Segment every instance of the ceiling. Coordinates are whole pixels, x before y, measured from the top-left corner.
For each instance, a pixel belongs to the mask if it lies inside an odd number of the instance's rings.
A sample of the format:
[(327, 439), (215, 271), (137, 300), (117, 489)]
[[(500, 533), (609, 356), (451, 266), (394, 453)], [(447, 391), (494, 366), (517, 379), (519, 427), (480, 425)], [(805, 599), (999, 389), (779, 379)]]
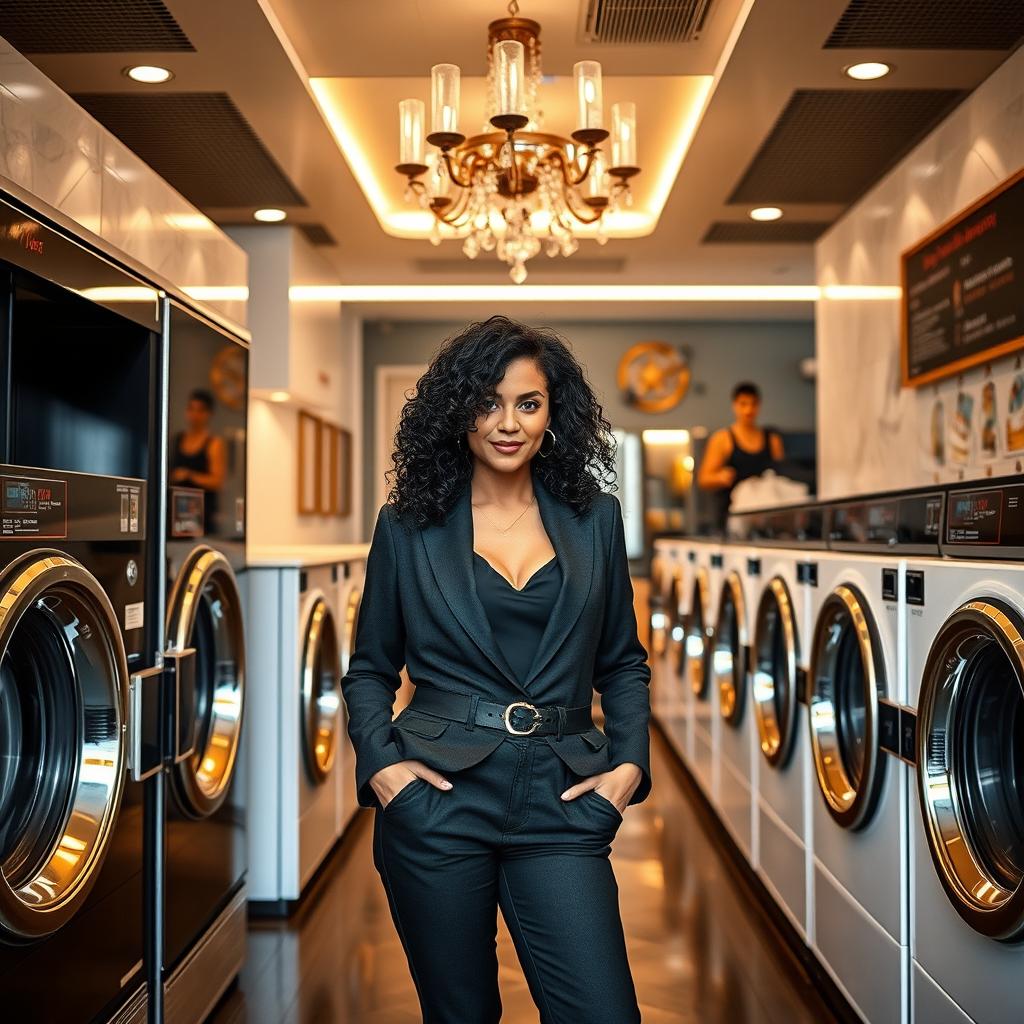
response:
[[(552, 131), (569, 116), (564, 81), (579, 58), (603, 62), (606, 99), (637, 98), (642, 175), (637, 180), (637, 207), (652, 215), (641, 237), (612, 237), (604, 247), (586, 237), (570, 259), (537, 257), (528, 264), (530, 284), (808, 284), (814, 282), (813, 241), (936, 122), (999, 65), (1024, 37), (1024, 4), (1011, 0), (713, 0), (696, 41), (596, 43), (587, 38), (587, 0), (521, 0), (521, 14), (542, 22), (543, 70), (550, 77)], [(7, 0), (0, 10), (0, 32), (209, 215), (222, 224), (251, 223), (253, 208), (280, 204), (320, 247), (344, 284), (508, 284), (507, 269), (491, 253), (468, 262), (454, 239), (435, 247), (422, 238), (397, 237), (388, 212), (402, 214), (403, 181), (391, 168), (397, 160), (397, 98), (427, 94), (432, 63), (459, 63), (470, 95), (485, 67), (486, 23), (505, 14), (504, 2), (396, 0), (371, 5), (362, 0)], [(720, 304), (688, 308), (687, 315), (810, 317), (810, 303), (737, 304), (731, 311)], [(360, 147), (365, 175), (331, 132), (331, 108), (316, 101), (331, 92), (345, 97), (347, 123)], [(864, 59), (886, 59), (896, 70), (880, 82), (855, 83), (842, 74), (843, 66)], [(136, 85), (121, 74), (124, 66), (152, 62), (172, 68), (175, 78), (162, 86)], [(783, 206), (786, 216), (776, 225), (752, 225), (748, 209), (765, 202)], [(615, 310), (633, 319), (635, 310), (620, 303)]]

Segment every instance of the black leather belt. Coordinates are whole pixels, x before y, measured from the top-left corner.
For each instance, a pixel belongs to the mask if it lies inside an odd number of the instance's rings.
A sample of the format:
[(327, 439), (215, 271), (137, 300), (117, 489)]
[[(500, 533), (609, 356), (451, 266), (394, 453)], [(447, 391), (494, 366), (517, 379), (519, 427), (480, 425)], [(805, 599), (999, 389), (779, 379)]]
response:
[(416, 687), (408, 707), (451, 720), (501, 730), (515, 736), (538, 735), (556, 735), (580, 733), (594, 727), (591, 705), (568, 707), (555, 705), (537, 706), (525, 701), (515, 701), (507, 704), (485, 700), (475, 695), (446, 691), (424, 684)]

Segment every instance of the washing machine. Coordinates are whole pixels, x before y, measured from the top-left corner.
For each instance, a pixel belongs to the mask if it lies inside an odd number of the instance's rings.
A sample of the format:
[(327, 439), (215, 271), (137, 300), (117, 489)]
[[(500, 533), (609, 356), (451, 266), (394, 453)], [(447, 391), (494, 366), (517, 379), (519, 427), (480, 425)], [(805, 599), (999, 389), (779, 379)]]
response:
[[(340, 651), (341, 677), (347, 674), (350, 657), (354, 649), (355, 636), (362, 594), (368, 545), (360, 545), (352, 558), (347, 558), (341, 563), (338, 584), (338, 617), (340, 633)], [(359, 808), (355, 782), (355, 752), (348, 733), (347, 708), (342, 700), (341, 714), (339, 783), (341, 787), (340, 805), (341, 813), (340, 833), (344, 833), (354, 819)]]
[(659, 711), (660, 720), (670, 741), (683, 761), (688, 764), (692, 761), (691, 694), (685, 678), (685, 621), (693, 572), (693, 563), (690, 559), (692, 545), (684, 540), (669, 541), (672, 560), (672, 578), (665, 610), (667, 618), (667, 643), (660, 670), (661, 701)]
[(767, 889), (802, 939), (808, 940), (810, 928), (813, 838), (811, 824), (813, 772), (807, 727), (806, 678), (809, 641), (807, 565), (825, 545), (821, 508), (814, 506), (799, 506), (752, 515), (747, 537), (754, 545), (756, 587), (752, 587), (750, 673), (751, 705), (756, 731), (756, 758), (759, 762), (756, 804), (757, 871)]
[(2, 465), (0, 469), (0, 1001), (4, 1021), (38, 1024), (106, 1021), (141, 1024), (147, 1017), (144, 952), (143, 780), (159, 770), (159, 682), (155, 670), (160, 618), (153, 614), (154, 583), (150, 568), (146, 481)]
[(652, 712), (661, 717), (668, 706), (669, 698), (668, 688), (662, 684), (669, 644), (670, 613), (669, 608), (676, 567), (676, 550), (672, 538), (658, 538), (654, 540), (649, 577), (649, 658), (652, 676), (651, 681)]
[(754, 811), (756, 803), (758, 762), (755, 756), (756, 729), (750, 704), (749, 665), (754, 593), (759, 582), (760, 564), (755, 549), (736, 543), (728, 543), (721, 548), (722, 564), (710, 651), (711, 687), (716, 691), (719, 717), (717, 747), (712, 754), (716, 763), (712, 773), (718, 780), (717, 807), (722, 821), (749, 863), (756, 864), (756, 821)]
[(307, 886), (338, 840), (342, 819), (341, 695), (340, 688), (344, 621), (338, 603), (341, 566), (332, 556), (332, 548), (310, 546), (276, 551), (249, 548), (250, 603), (247, 610), (251, 650), (249, 717), (247, 723), (247, 804), (249, 808), (249, 870), (247, 886), (251, 912), (265, 917), (291, 914)]
[(694, 539), (691, 557), (692, 572), (689, 596), (684, 622), (684, 663), (683, 674), (691, 692), (690, 717), (692, 732), (692, 753), (691, 772), (706, 796), (716, 807), (718, 793), (717, 754), (720, 719), (717, 688), (713, 684), (711, 660), (712, 644), (723, 562), (721, 543), (715, 540)]
[(838, 504), (829, 509), (828, 550), (807, 565), (812, 632), (807, 685), (810, 741), (817, 785), (812, 814), (813, 848), (813, 896), (811, 946), (854, 1008), (871, 1024), (904, 1024), (909, 1014), (908, 827), (908, 773), (901, 756), (899, 708), (905, 698), (902, 609), (906, 556), (937, 551), (942, 495), (917, 494)]
[(1020, 978), (1024, 967), (1024, 583), (1024, 488), (1019, 477), (997, 485), (949, 491), (942, 560), (912, 561), (907, 569), (907, 654), (909, 715), (916, 711), (912, 806), (911, 934), (913, 1019), (920, 1024), (998, 1024), (1022, 1018)]
[(165, 776), (164, 813), (148, 839), (162, 869), (161, 925), (155, 942), (166, 1024), (196, 1024), (205, 1018), (241, 968), (246, 949), (246, 825), (243, 787), (237, 781), (246, 698), (245, 602), (248, 583), (245, 567), (245, 523), (248, 350), (246, 342), (176, 302), (168, 302), (165, 365), (167, 403), (167, 492), (165, 532), (165, 576), (168, 588), (165, 640), (170, 657), (190, 652), (194, 668), (169, 709), (172, 748)]
[(142, 1021), (148, 1010), (145, 915), (150, 887), (143, 847), (151, 773), (159, 773), (160, 632), (163, 598), (156, 553), (160, 500), (146, 482), (159, 478), (158, 376), (161, 323), (155, 289), (11, 197), (0, 194), (0, 563), (3, 579), (0, 606), (0, 1018), (26, 1024)]

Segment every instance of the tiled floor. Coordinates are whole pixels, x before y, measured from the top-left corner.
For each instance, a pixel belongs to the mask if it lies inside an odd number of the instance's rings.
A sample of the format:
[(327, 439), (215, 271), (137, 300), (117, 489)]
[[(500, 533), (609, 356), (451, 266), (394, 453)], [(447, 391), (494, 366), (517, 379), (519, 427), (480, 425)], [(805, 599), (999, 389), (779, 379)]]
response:
[[(657, 733), (652, 741), (654, 788), (648, 800), (628, 810), (612, 850), (620, 889), (620, 902), (645, 1024), (827, 1024), (834, 1019), (784, 953), (706, 831)], [(239, 983), (212, 1018), (214, 1024), (417, 1024), (421, 1020), (404, 956), (389, 916), (384, 894), (371, 861), (369, 820), (358, 822), (300, 913), (286, 924), (256, 926), (250, 931), (248, 960)], [(539, 1020), (503, 924), (499, 932), (502, 994), (507, 1024), (525, 1024)]]

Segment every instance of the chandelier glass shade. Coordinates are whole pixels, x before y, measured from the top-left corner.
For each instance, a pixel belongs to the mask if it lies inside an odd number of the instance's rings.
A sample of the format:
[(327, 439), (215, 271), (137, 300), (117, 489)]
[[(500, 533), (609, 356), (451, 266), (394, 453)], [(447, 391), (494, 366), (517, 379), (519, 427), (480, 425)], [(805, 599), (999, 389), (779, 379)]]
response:
[[(454, 64), (436, 64), (431, 70), (430, 132), (426, 134), (426, 110), (422, 99), (405, 99), (400, 104), (400, 158), (395, 170), (407, 178), (406, 201), (416, 202), (433, 213), (432, 244), (441, 244), (443, 223), (463, 240), (463, 253), (472, 260), (482, 252), (493, 252), (508, 265), (512, 281), (522, 283), (527, 277), (526, 262), (543, 251), (550, 257), (569, 256), (579, 248), (576, 232), (580, 225), (596, 225), (596, 241), (605, 243), (607, 213), (632, 204), (630, 179), (637, 174), (636, 109), (632, 101), (612, 104), (610, 131), (605, 127), (600, 63), (583, 59), (573, 66), (573, 79), (577, 126), (569, 138), (545, 130), (540, 102), (541, 70), (540, 23), (517, 16), (518, 4), (509, 3), (509, 16), (489, 24), (486, 119), (477, 133), (466, 136), (460, 129), (460, 69)], [(610, 154), (600, 147), (610, 138)]]

